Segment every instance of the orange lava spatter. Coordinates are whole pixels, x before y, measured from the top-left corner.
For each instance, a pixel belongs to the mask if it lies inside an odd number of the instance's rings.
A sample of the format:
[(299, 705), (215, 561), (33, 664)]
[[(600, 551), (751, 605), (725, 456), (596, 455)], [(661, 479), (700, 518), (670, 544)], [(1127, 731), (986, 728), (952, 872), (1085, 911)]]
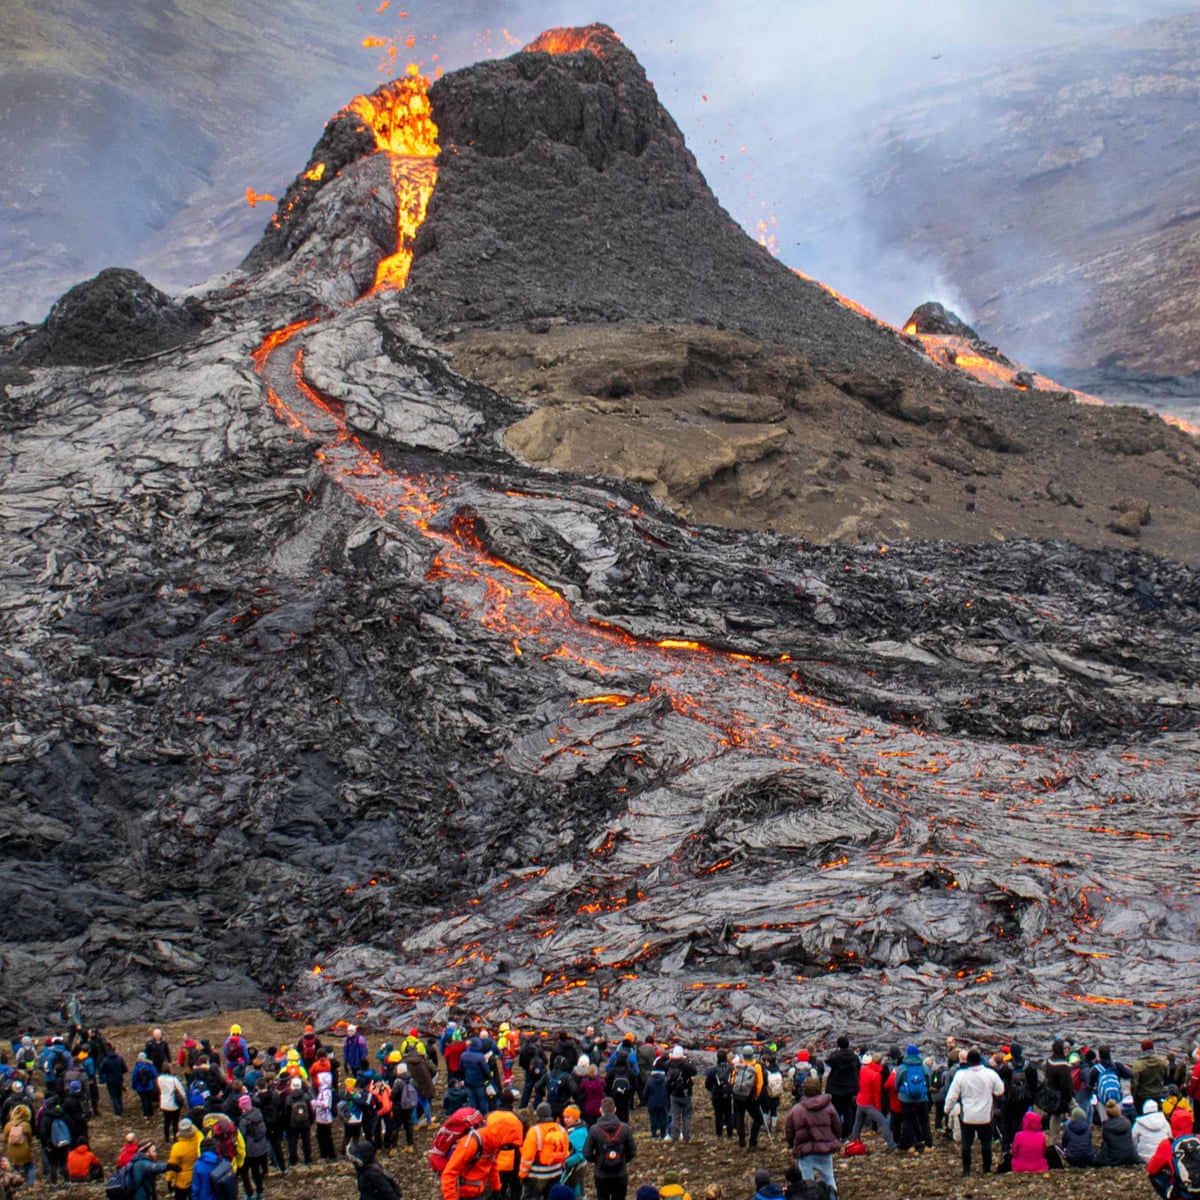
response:
[(373, 290), (387, 288), (401, 289), (406, 285), (412, 261), (415, 237), (424, 219), (437, 177), (436, 157), (439, 152), (438, 134), (428, 95), (430, 79), (421, 73), (417, 64), (409, 64), (405, 76), (382, 86), (373, 93), (355, 97), (346, 108), (361, 118), (374, 134), (378, 152), (389, 154), (391, 179), (397, 202), (397, 232), (396, 251), (379, 262)]
[(603, 45), (595, 35), (595, 27), (560, 27), (545, 31), (524, 47), (525, 51), (558, 54), (570, 53), (581, 50), (589, 50), (602, 57)]

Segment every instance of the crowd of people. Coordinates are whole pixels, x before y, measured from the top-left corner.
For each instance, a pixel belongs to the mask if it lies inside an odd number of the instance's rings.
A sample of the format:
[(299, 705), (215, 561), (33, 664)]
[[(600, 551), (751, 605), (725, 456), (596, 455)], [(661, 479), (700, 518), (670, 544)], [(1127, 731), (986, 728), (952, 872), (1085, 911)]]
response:
[[(68, 1033), (39, 1039), (29, 1031), (0, 1056), (1, 1200), (40, 1178), (50, 1183), (104, 1180), (131, 1200), (154, 1200), (160, 1175), (174, 1200), (262, 1200), (268, 1178), (317, 1161), (353, 1163), (362, 1200), (397, 1200), (401, 1191), (383, 1163), (393, 1154), (416, 1153), (414, 1131), (427, 1126), (442, 1200), (475, 1200), (491, 1192), (501, 1200), (625, 1200), (639, 1142), (633, 1131), (633, 1109), (642, 1109), (649, 1139), (679, 1144), (711, 1136), (753, 1152), (766, 1140), (787, 1145), (793, 1163), (778, 1183), (758, 1164), (755, 1200), (817, 1200), (837, 1195), (837, 1159), (868, 1152), (867, 1135), (882, 1153), (922, 1155), (942, 1136), (959, 1143), (963, 1176), (971, 1174), (976, 1146), (981, 1171), (1035, 1172), (1095, 1166), (1140, 1166), (1160, 1195), (1177, 1200), (1200, 1194), (1200, 1055), (1161, 1054), (1149, 1038), (1128, 1066), (1104, 1044), (1092, 1048), (1057, 1039), (1037, 1062), (1015, 1041), (989, 1049), (960, 1046), (950, 1037), (931, 1054), (916, 1043), (885, 1048), (853, 1047), (843, 1035), (828, 1054), (813, 1045), (786, 1050), (771, 1040), (703, 1054), (628, 1033), (612, 1042), (589, 1027), (581, 1034), (524, 1032), (504, 1021), (495, 1030), (453, 1021), (437, 1032), (371, 1039), (351, 1024), (331, 1036), (306, 1025), (294, 1045), (260, 1047), (249, 1044), (237, 1023), (218, 1041), (186, 1037), (174, 1048), (156, 1028), (131, 1062), (97, 1030), (74, 1026)], [(108, 1173), (90, 1145), (89, 1124), (105, 1105), (119, 1119), (135, 1113), (142, 1131), (130, 1131)], [(691, 1200), (674, 1172), (637, 1189), (637, 1200)]]

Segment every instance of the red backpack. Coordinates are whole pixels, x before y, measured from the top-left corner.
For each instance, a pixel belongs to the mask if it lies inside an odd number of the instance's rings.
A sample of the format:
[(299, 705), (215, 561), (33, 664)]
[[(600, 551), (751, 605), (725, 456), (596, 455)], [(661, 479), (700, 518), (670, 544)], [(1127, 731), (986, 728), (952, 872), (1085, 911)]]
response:
[(486, 1117), (478, 1110), (467, 1106), (455, 1110), (435, 1134), (428, 1155), (429, 1164), (432, 1170), (439, 1175), (444, 1171), (457, 1145), (463, 1137), (481, 1128), (485, 1123)]

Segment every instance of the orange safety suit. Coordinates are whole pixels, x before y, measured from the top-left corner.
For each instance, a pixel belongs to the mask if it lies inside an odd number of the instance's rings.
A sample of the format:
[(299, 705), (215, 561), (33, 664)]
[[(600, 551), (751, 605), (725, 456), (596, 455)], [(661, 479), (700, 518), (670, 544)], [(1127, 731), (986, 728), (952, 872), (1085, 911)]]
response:
[(544, 1184), (549, 1180), (558, 1181), (564, 1163), (570, 1152), (568, 1134), (560, 1124), (552, 1120), (539, 1122), (528, 1130), (523, 1143), (519, 1175), (521, 1179), (529, 1178)]
[(510, 1113), (497, 1112), (490, 1115), (483, 1126), (464, 1135), (455, 1147), (440, 1178), (442, 1200), (473, 1200), (490, 1190), (498, 1192), (501, 1187), (500, 1170), (498, 1159), (502, 1152), (513, 1147), (515, 1138), (520, 1139), (519, 1129), (515, 1135), (507, 1122), (494, 1122), (492, 1118), (503, 1115), (511, 1117), (520, 1128), (520, 1120)]
[(497, 1152), (497, 1168), (502, 1173), (508, 1173), (518, 1166), (518, 1156), (525, 1134), (524, 1126), (521, 1120), (514, 1112), (501, 1109), (490, 1113), (487, 1118), (487, 1125), (493, 1127), (502, 1134), (505, 1146)]

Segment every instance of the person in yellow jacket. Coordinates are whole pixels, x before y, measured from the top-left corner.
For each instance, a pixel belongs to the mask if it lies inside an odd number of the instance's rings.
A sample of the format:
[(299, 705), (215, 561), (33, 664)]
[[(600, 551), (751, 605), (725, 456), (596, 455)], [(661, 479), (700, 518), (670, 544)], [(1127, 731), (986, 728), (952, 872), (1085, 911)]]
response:
[(28, 1185), (32, 1187), (35, 1183), (35, 1144), (30, 1106), (22, 1103), (14, 1106), (2, 1131), (3, 1145), (12, 1168), (22, 1175)]
[(519, 1178), (524, 1181), (524, 1200), (532, 1200), (536, 1197), (547, 1198), (550, 1188), (560, 1180), (564, 1164), (570, 1152), (569, 1134), (553, 1117), (551, 1106), (544, 1101), (536, 1109), (536, 1122), (526, 1133), (522, 1147)]
[(658, 1189), (660, 1200), (691, 1200), (691, 1196), (681, 1184), (679, 1171), (670, 1169), (663, 1173), (662, 1182)]
[(411, 1050), (414, 1049), (423, 1057), (427, 1055), (426, 1046), (420, 1037), (418, 1029), (412, 1028), (407, 1035), (402, 1041), (398, 1047), (401, 1058)]
[(176, 1198), (190, 1197), (193, 1169), (200, 1155), (201, 1134), (192, 1121), (185, 1117), (180, 1120), (176, 1138), (170, 1147), (167, 1173)]

